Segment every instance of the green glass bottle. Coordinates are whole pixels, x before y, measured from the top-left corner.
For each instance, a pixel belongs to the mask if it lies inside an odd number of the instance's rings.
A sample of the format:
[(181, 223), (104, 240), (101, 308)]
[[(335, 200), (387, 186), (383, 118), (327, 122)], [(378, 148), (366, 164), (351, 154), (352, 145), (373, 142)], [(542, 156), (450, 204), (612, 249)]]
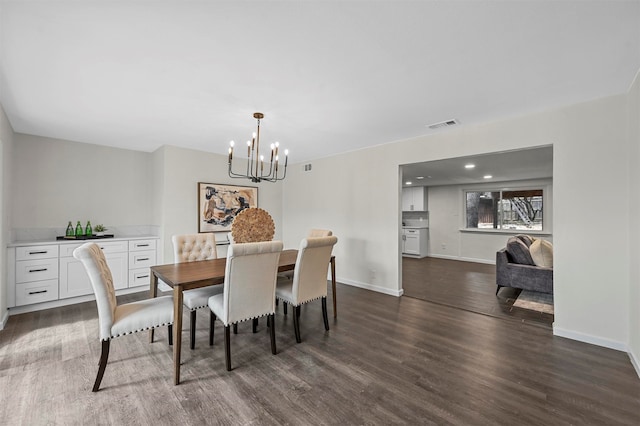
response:
[(80, 237), (83, 236), (83, 229), (81, 224), (80, 221), (78, 221), (75, 230), (75, 235), (76, 237)]
[(92, 228), (90, 221), (88, 221), (85, 230), (85, 235), (88, 236), (92, 236), (93, 233)]
[(69, 221), (66, 230), (65, 236), (67, 237), (71, 237), (75, 235), (73, 226), (71, 221)]

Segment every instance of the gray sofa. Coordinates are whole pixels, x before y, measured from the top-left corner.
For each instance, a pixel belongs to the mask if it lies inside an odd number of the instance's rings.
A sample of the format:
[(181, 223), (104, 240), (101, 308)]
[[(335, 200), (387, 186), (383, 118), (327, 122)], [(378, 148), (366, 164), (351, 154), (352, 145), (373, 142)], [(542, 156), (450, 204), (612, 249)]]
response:
[(529, 250), (533, 240), (529, 237), (525, 235), (519, 235), (509, 239), (506, 247), (500, 250), (496, 254), (496, 285), (497, 283), (496, 296), (502, 287), (509, 287), (545, 293), (553, 293), (553, 267), (541, 266), (537, 266), (530, 253)]

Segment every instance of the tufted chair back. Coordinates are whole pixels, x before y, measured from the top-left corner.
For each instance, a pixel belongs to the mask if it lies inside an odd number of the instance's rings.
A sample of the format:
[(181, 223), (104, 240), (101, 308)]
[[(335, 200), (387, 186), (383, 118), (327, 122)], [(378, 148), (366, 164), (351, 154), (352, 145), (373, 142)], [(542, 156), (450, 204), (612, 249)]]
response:
[(215, 237), (213, 233), (200, 233), (194, 234), (176, 235), (172, 236), (172, 240), (174, 251), (174, 262), (177, 263), (216, 259), (217, 255)]
[(332, 236), (333, 235), (331, 230), (317, 229), (311, 229), (308, 234), (307, 238), (315, 238)]
[(117, 304), (112, 275), (102, 251), (98, 245), (94, 243), (86, 243), (74, 250), (73, 255), (76, 259), (80, 260), (88, 273), (96, 299), (99, 319), (100, 340), (104, 341), (111, 339), (111, 330), (115, 320), (115, 315)]
[(327, 237), (303, 239), (300, 245), (294, 271), (292, 291), (295, 306), (318, 298), (327, 296), (327, 267), (330, 260), (333, 247), (337, 242), (337, 237), (333, 236), (327, 236)]
[(269, 241), (253, 243), (234, 244), (229, 247), (227, 258), (222, 305), (223, 314), (219, 317), (225, 325), (275, 313), (275, 290), (279, 258), (284, 244), (280, 241)]

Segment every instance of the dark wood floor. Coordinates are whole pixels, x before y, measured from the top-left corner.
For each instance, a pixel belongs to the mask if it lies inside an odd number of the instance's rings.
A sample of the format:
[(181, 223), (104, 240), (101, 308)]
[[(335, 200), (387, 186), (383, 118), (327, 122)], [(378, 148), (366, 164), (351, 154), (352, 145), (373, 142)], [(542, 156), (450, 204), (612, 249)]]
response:
[[(0, 424), (12, 425), (139, 424), (149, 425), (206, 424), (314, 424), (539, 425), (640, 425), (640, 381), (625, 353), (553, 336), (548, 329), (491, 317), (407, 297), (398, 298), (338, 284), (338, 319), (330, 318), (331, 331), (324, 332), (319, 301), (304, 308), (301, 315), (302, 344), (295, 344), (291, 316), (285, 317), (280, 308), (276, 316), (278, 355), (270, 354), (269, 337), (262, 321), (257, 335), (252, 334), (250, 324), (242, 324), (238, 336), (232, 336), (233, 372), (225, 371), (221, 323), (216, 324), (217, 342), (212, 350), (207, 344), (207, 315), (198, 314), (197, 348), (188, 350), (188, 333), (183, 334), (182, 385), (173, 386), (171, 349), (166, 345), (166, 328), (156, 332), (161, 340), (149, 345), (146, 332), (114, 339), (101, 391), (91, 393), (99, 356), (98, 326), (95, 302), (10, 317), (6, 329), (0, 332)], [(141, 296), (126, 296), (125, 301)]]
[(495, 265), (427, 257), (420, 259), (403, 257), (403, 285), (404, 295), (460, 309), (500, 318), (519, 321), (548, 328), (552, 327), (554, 316), (550, 314), (514, 307), (513, 304), (520, 293), (520, 289), (502, 288), (496, 297), (496, 280)]

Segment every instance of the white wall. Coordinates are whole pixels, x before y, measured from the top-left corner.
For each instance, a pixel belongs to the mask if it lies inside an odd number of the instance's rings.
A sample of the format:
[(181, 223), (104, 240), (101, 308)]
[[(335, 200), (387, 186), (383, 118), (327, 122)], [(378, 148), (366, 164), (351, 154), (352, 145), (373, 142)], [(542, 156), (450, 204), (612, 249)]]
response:
[(12, 187), (11, 182), (11, 175), (13, 168), (13, 161), (14, 133), (2, 106), (0, 104), (0, 177), (2, 180), (0, 183), (0, 287), (0, 331), (8, 319), (7, 300), (7, 281), (6, 277), (7, 263), (7, 254), (6, 247), (10, 237), (10, 229), (9, 216), (7, 207), (11, 204)]
[[(546, 234), (552, 233), (552, 214), (553, 208), (552, 179), (536, 180), (504, 182), (496, 182), (489, 184), (434, 186), (428, 188), (429, 206), (429, 256), (485, 263), (495, 263), (496, 251), (504, 247), (507, 239), (514, 234), (527, 233), (523, 231), (511, 232), (506, 231), (486, 232), (463, 232), (459, 230), (465, 227), (463, 198), (464, 190), (487, 190), (505, 187), (515, 188), (520, 187), (538, 187), (544, 189), (544, 230)], [(540, 238), (553, 242), (552, 235), (541, 235)]]
[(281, 183), (262, 182), (256, 185), (247, 179), (233, 179), (228, 176), (227, 161), (227, 156), (169, 146), (162, 147), (162, 154), (157, 153), (153, 155), (164, 158), (155, 161), (162, 164), (161, 180), (163, 179), (161, 195), (161, 200), (153, 202), (159, 206), (162, 213), (161, 230), (161, 236), (163, 240), (163, 258), (165, 262), (173, 262), (173, 253), (171, 243), (171, 236), (175, 234), (198, 233), (198, 182), (204, 182), (258, 187), (258, 206), (269, 212), (275, 223), (276, 228), (275, 239), (282, 239), (282, 187)]
[(21, 134), (16, 134), (13, 162), (20, 165), (12, 173), (13, 196), (10, 206), (12, 228), (60, 228), (63, 233), (69, 220), (75, 224), (79, 219), (84, 226), (89, 219), (93, 225), (100, 223), (108, 226), (150, 225), (153, 216), (150, 204), (153, 192), (151, 157), (148, 153)]
[[(339, 281), (400, 294), (400, 256), (399, 252), (400, 200), (399, 165), (410, 163), (547, 145), (554, 145), (554, 234), (555, 334), (616, 348), (625, 348), (629, 340), (629, 238), (625, 224), (629, 222), (629, 171), (626, 117), (627, 95), (620, 95), (569, 107), (477, 126), (465, 126), (432, 135), (344, 154), (315, 161), (311, 172), (304, 172), (301, 167), (293, 168), (285, 184), (285, 240), (291, 244), (311, 226), (327, 226), (340, 238), (335, 250), (337, 257), (337, 273)], [(583, 208), (585, 200), (598, 200), (591, 209)], [(620, 213), (614, 221), (610, 220), (611, 205)]]
[(640, 71), (636, 77), (629, 94), (629, 133), (630, 153), (629, 157), (630, 177), (629, 181), (630, 207), (629, 233), (630, 237), (629, 245), (630, 265), (629, 320), (630, 350), (631, 357), (637, 372), (640, 376), (640, 260), (640, 246), (638, 242), (640, 238), (640, 134)]

